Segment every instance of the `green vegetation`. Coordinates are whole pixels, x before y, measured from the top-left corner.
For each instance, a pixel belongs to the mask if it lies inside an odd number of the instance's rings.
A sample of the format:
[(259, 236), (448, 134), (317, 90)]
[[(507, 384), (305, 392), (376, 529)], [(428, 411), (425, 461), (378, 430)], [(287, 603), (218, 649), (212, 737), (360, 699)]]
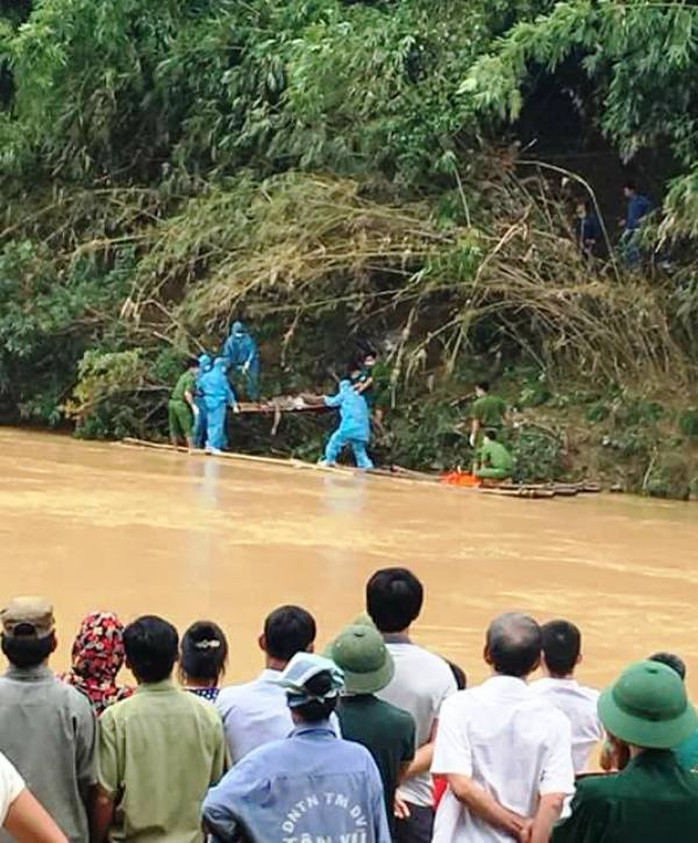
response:
[[(498, 376), (527, 423), (514, 436), (519, 475), (525, 479), (597, 471), (635, 489), (681, 497), (696, 484), (695, 362), (698, 357), (698, 274), (692, 260), (698, 205), (698, 82), (694, 72), (698, 42), (698, 14), (692, 5), (578, 0), (246, 0), (10, 0), (0, 13), (0, 419), (55, 425), (73, 422), (83, 436), (159, 435), (164, 430), (166, 395), (185, 353), (217, 348), (234, 314), (250, 320), (261, 341), (266, 393), (289, 393), (326, 383), (361, 341), (388, 343), (396, 404), (378, 446), (384, 459), (438, 469), (471, 458), (456, 424), (464, 418), (473, 377)], [(599, 132), (624, 159), (654, 155), (667, 177), (664, 206), (647, 227), (644, 251), (671, 249), (672, 272), (626, 272), (614, 258), (589, 263), (577, 251), (570, 223), (570, 201), (586, 183), (515, 146), (519, 120), (540, 106), (543, 83), (567, 96), (581, 136)], [(261, 422), (244, 421), (235, 432), (239, 447), (314, 455), (322, 432), (313, 420), (288, 420), (273, 440)], [(588, 441), (577, 453), (568, 433), (581, 424)]]

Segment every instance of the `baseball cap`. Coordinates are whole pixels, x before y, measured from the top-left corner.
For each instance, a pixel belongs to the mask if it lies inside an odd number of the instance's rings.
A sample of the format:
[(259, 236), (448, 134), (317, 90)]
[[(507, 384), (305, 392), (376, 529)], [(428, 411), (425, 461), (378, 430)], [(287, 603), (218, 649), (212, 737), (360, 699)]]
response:
[(45, 598), (24, 596), (12, 599), (8, 605), (0, 613), (3, 632), (7, 637), (26, 637), (43, 638), (48, 636), (54, 631), (55, 623), (52, 605)]
[(676, 747), (698, 729), (698, 718), (692, 704), (688, 701), (684, 684), (676, 671), (661, 663), (648, 660), (632, 664), (625, 669), (617, 680), (600, 695), (598, 706), (599, 716), (607, 731), (622, 741), (644, 748), (670, 749)]
[[(289, 708), (294, 708), (313, 701), (323, 702), (338, 696), (339, 692), (344, 686), (344, 672), (331, 660), (319, 655), (303, 652), (299, 652), (294, 655), (276, 682), (286, 689)], [(308, 682), (318, 675), (324, 673), (329, 674), (330, 682), (328, 689), (323, 693), (319, 694), (307, 689)]]
[(345, 628), (327, 648), (326, 653), (344, 672), (345, 688), (349, 693), (362, 694), (374, 693), (386, 687), (394, 675), (395, 668), (393, 660), (380, 634), (375, 627), (365, 624), (355, 624)]

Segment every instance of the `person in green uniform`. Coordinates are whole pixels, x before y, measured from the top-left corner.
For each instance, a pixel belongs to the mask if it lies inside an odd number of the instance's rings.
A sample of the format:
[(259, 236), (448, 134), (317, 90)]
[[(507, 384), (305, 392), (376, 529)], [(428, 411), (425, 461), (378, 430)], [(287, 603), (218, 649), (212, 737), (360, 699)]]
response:
[(378, 698), (375, 694), (385, 688), (393, 677), (395, 670), (393, 659), (377, 629), (367, 620), (363, 623), (356, 623), (346, 628), (329, 646), (325, 655), (332, 659), (344, 672), (345, 689), (336, 710), (343, 739), (363, 744), (372, 755), (382, 779), (387, 817), (391, 832), (395, 833), (394, 803), (397, 787), (405, 775), (414, 756), (416, 727), (413, 717), (406, 711)]
[(475, 448), (480, 444), (483, 431), (487, 428), (501, 431), (505, 425), (507, 413), (507, 404), (501, 397), (490, 394), (490, 386), (488, 382), (482, 381), (475, 386), (476, 397), (471, 409), (471, 431), (469, 441), (471, 447)]
[[(674, 752), (681, 767), (689, 772), (698, 773), (698, 729), (678, 746), (674, 748)], [(684, 660), (679, 656), (673, 653), (665, 652), (657, 652), (650, 656), (649, 660), (665, 664), (674, 670), (685, 684), (687, 669)]]
[(199, 367), (198, 358), (191, 357), (187, 363), (186, 370), (179, 378), (170, 397), (168, 404), (169, 427), (171, 444), (178, 449), (180, 435), (185, 439), (188, 449), (193, 451), (193, 432), (195, 417), (198, 410), (195, 403), (196, 377)]
[(513, 475), (514, 462), (513, 457), (504, 445), (497, 441), (497, 431), (488, 428), (484, 434), (482, 444), (477, 454), (474, 472), (475, 477), (486, 480), (504, 480), (509, 478)]
[(358, 363), (352, 368), (351, 377), (354, 388), (358, 393), (363, 395), (371, 411), (372, 419), (377, 425), (381, 426), (390, 400), (390, 371), (386, 364), (379, 360), (377, 352), (370, 350), (365, 353), (362, 361)]
[(678, 674), (665, 664), (648, 660), (629, 665), (612, 686), (601, 694), (598, 705), (599, 716), (611, 739), (629, 753), (630, 759), (623, 772), (586, 777), (578, 782), (569, 817), (554, 828), (551, 843), (691, 843), (698, 839), (698, 775), (682, 769), (673, 750), (696, 731), (698, 718)]

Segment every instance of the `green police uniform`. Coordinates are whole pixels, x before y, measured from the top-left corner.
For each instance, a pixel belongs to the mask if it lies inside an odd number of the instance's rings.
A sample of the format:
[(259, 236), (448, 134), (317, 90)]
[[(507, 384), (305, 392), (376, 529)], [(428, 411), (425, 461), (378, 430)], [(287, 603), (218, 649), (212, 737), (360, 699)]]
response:
[(475, 476), (482, 479), (490, 479), (503, 480), (512, 476), (514, 464), (513, 458), (504, 445), (497, 441), (492, 440), (488, 440), (481, 447), (479, 451), (479, 465), (475, 472)]
[(491, 428), (499, 430), (504, 426), (504, 421), (507, 410), (507, 404), (501, 397), (493, 395), (487, 394), (476, 399), (472, 406), (471, 413), (473, 418), (479, 421), (481, 429)]
[(579, 781), (572, 805), (572, 815), (557, 826), (552, 835), (552, 843), (661, 843), (692, 843), (698, 839), (698, 775), (682, 770), (672, 750), (645, 750), (620, 773), (606, 776), (593, 776)]
[(185, 397), (187, 392), (193, 395), (195, 391), (196, 375), (195, 371), (187, 371), (180, 376), (168, 402), (168, 412), (170, 435), (174, 438), (181, 434), (185, 437), (191, 437), (194, 421), (193, 412)]

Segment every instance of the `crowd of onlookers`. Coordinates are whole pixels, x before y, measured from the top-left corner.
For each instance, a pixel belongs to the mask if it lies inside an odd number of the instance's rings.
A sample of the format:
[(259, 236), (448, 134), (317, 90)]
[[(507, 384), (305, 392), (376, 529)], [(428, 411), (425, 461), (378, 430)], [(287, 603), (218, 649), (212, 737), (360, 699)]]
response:
[[(197, 621), (179, 638), (176, 628), (158, 616), (142, 616), (125, 627), (113, 613), (94, 613), (85, 618), (73, 645), (71, 669), (58, 677), (48, 665), (57, 645), (53, 609), (43, 598), (15, 598), (2, 610), (2, 650), (10, 665), (0, 684), (0, 840), (40, 843), (135, 841), (277, 843), (648, 843), (689, 843), (698, 833), (698, 720), (684, 688), (685, 666), (678, 656), (662, 652), (627, 667), (603, 693), (579, 684), (573, 675), (581, 657), (581, 632), (566, 619), (540, 625), (526, 614), (508, 613), (494, 619), (485, 634), (484, 658), (493, 675), (467, 691), (464, 671), (413, 642), (409, 629), (420, 613), (424, 597), (421, 582), (406, 568), (377, 570), (366, 585), (366, 613), (342, 630), (321, 655), (314, 652), (316, 625), (312, 615), (299, 606), (280, 606), (266, 617), (258, 642), (265, 662), (262, 672), (249, 683), (222, 687), (229, 647), (223, 630), (211, 621)], [(117, 681), (124, 663), (135, 679), (136, 688)], [(544, 678), (528, 681), (539, 667)]]

